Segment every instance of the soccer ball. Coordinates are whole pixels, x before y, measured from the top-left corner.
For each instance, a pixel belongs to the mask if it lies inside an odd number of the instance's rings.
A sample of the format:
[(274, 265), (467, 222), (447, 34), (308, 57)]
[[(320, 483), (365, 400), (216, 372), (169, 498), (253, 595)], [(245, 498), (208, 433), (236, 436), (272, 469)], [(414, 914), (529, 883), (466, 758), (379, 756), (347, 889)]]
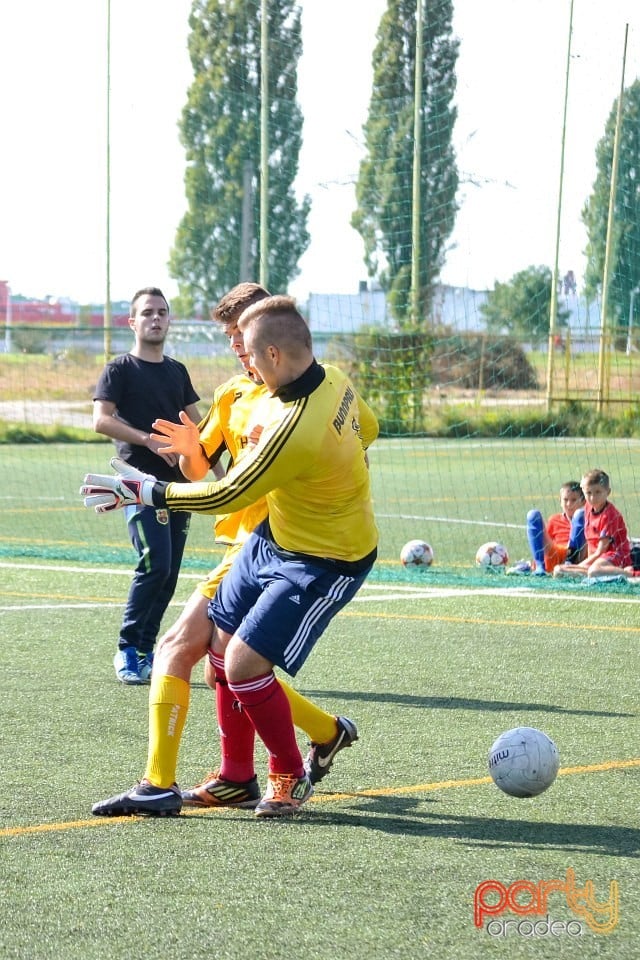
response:
[(544, 733), (538, 729), (530, 727), (517, 727), (500, 735), (491, 746), (488, 757), (489, 772), (495, 784), (504, 792), (514, 797), (525, 798), (536, 796), (549, 788), (556, 778), (559, 766), (559, 754), (555, 743)]
[(432, 548), (426, 541), (415, 539), (406, 543), (401, 549), (400, 556), (401, 563), (405, 566), (430, 566), (434, 558), (434, 553)]
[(475, 559), (477, 565), (488, 568), (499, 568), (504, 567), (509, 563), (509, 558), (507, 548), (501, 543), (497, 541), (490, 541), (481, 545), (477, 550)]

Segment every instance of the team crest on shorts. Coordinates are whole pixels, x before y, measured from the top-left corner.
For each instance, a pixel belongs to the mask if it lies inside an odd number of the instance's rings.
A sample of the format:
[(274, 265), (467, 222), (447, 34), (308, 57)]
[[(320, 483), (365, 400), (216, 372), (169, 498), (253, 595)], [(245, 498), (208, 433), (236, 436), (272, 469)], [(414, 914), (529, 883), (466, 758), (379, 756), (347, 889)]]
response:
[(169, 522), (169, 514), (166, 508), (156, 509), (156, 518), (158, 523), (166, 526)]

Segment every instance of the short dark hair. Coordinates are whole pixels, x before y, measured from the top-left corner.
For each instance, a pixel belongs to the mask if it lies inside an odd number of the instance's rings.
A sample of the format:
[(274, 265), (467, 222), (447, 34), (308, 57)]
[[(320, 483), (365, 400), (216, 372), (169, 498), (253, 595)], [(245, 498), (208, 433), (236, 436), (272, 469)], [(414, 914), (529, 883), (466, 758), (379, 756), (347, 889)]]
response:
[(251, 282), (241, 282), (228, 291), (211, 311), (211, 320), (223, 324), (235, 323), (244, 310), (253, 304), (271, 296), (265, 288), (259, 284)]
[(574, 493), (579, 493), (583, 502), (585, 498), (583, 490), (579, 481), (574, 480), (570, 480), (565, 482), (561, 484), (560, 490), (569, 492)]
[(148, 287), (142, 288), (135, 293), (131, 301), (130, 310), (130, 315), (135, 317), (136, 304), (137, 300), (143, 296), (153, 296), (160, 297), (164, 300), (168, 311), (170, 308), (169, 303), (161, 289), (157, 287), (150, 286)]

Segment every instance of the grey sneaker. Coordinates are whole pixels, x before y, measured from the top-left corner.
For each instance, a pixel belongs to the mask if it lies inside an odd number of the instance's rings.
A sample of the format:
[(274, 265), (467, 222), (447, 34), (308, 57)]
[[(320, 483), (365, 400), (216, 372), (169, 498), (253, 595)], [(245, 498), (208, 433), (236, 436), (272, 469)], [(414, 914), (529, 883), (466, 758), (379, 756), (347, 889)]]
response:
[(269, 774), (266, 793), (255, 808), (256, 817), (271, 818), (291, 815), (297, 813), (302, 804), (306, 802), (313, 793), (313, 786), (308, 776), (304, 774), (301, 778), (280, 774)]
[(128, 791), (97, 803), (92, 808), (92, 814), (100, 816), (118, 816), (139, 815), (162, 816), (175, 816), (180, 813), (182, 806), (182, 797), (179, 789), (175, 783), (169, 788), (156, 787), (147, 780), (143, 779)]
[(521, 560), (506, 570), (507, 575), (526, 575), (532, 573), (532, 565), (530, 561), (526, 560)]
[(138, 651), (138, 670), (141, 683), (150, 683), (153, 664), (153, 652), (145, 654), (140, 654)]
[(132, 646), (117, 650), (113, 662), (117, 678), (121, 682), (128, 685), (140, 685), (144, 682), (141, 678), (139, 670), (139, 664), (137, 650)]
[(329, 773), (334, 759), (337, 753), (345, 748), (350, 747), (358, 738), (358, 731), (352, 720), (342, 716), (336, 716), (338, 731), (335, 737), (326, 743), (320, 744), (312, 742), (304, 764), (305, 770), (312, 784), (318, 783)]

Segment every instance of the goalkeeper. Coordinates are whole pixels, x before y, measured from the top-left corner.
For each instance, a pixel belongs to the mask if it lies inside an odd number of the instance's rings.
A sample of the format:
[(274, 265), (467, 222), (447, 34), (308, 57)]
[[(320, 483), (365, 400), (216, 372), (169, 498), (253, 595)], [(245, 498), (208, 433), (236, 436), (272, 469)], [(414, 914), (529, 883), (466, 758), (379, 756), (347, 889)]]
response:
[[(289, 297), (270, 297), (249, 308), (239, 322), (251, 361), (270, 393), (257, 411), (253, 433), (257, 439), (220, 483), (162, 484), (152, 478), (88, 476), (82, 489), (87, 504), (101, 511), (132, 502), (154, 502), (180, 510), (218, 513), (247, 507), (266, 495), (270, 516), (251, 534), (208, 608), (219, 629), (216, 663), (219, 696), (226, 697), (236, 728), (222, 740), (237, 769), (253, 774), (253, 731), (259, 734), (269, 753), (269, 781), (266, 796), (256, 805), (257, 816), (278, 816), (295, 812), (313, 791), (295, 740), (289, 704), (272, 671), (275, 663), (294, 676), (333, 616), (348, 602), (363, 582), (375, 559), (377, 537), (370, 496), (368, 472), (358, 430), (358, 398), (346, 377), (333, 367), (325, 370), (314, 361), (308, 328)], [(178, 745), (188, 709), (190, 672), (193, 665), (176, 651), (173, 656), (160, 653), (153, 672), (150, 702), (160, 731), (164, 729), (173, 757), (166, 756), (162, 771), (149, 765), (141, 785), (94, 807), (94, 813), (178, 813), (183, 802), (175, 781)], [(169, 436), (175, 425), (158, 422), (157, 436)], [(233, 710), (233, 701), (240, 703), (242, 710)]]

